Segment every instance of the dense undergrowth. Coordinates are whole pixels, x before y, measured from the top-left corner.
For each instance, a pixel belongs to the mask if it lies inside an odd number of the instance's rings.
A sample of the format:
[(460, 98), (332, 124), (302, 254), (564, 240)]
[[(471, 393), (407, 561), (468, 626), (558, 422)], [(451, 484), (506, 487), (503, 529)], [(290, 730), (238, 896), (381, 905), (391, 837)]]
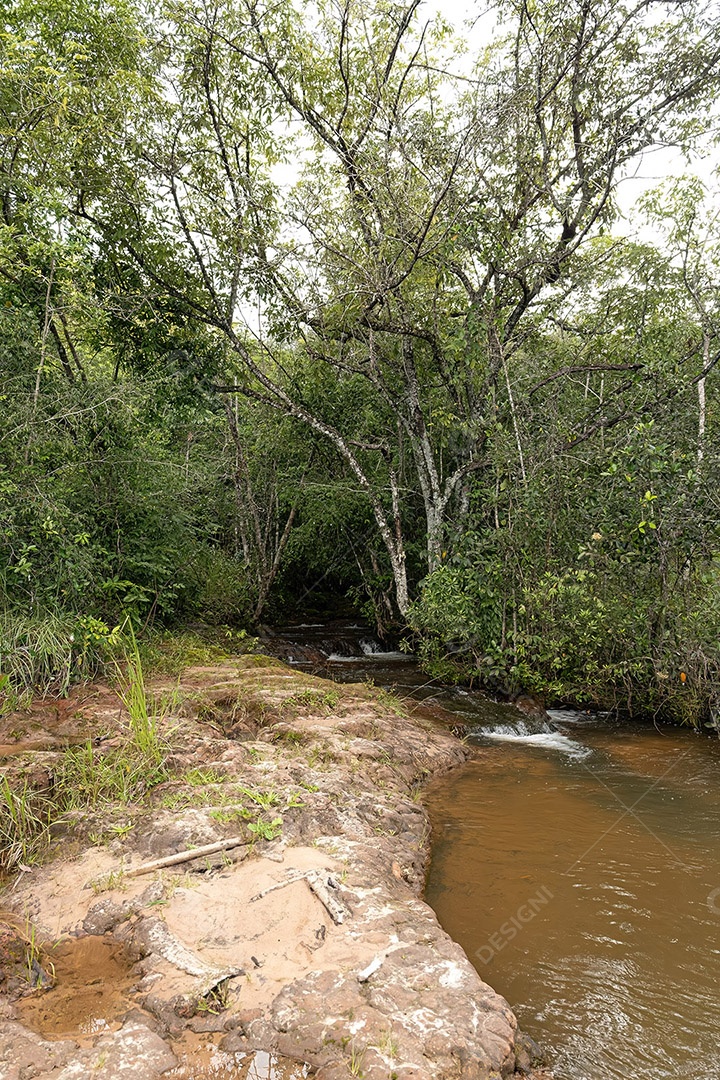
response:
[(460, 587), (451, 574), (438, 576), (427, 584), (423, 596), (411, 613), (416, 633), (413, 640), (426, 671), (444, 682), (484, 687), (511, 696), (524, 691), (539, 696), (548, 706), (562, 704), (595, 707), (629, 717), (641, 717), (717, 730), (720, 715), (720, 659), (718, 655), (718, 613), (699, 603), (695, 610), (667, 614), (662, 640), (651, 643), (652, 612), (636, 603), (630, 611), (609, 601), (596, 591), (597, 581), (569, 572), (558, 575), (546, 574), (534, 590), (516, 592), (518, 607), (505, 606), (505, 637), (502, 628), (503, 604), (497, 605), (495, 626), (478, 628), (472, 603), (472, 586), (460, 601), (465, 617), (451, 606), (436, 621), (429, 610), (438, 600), (438, 592)]
[(410, 614), (415, 644), (429, 671), (447, 681), (473, 682), (508, 692), (531, 691), (551, 702), (587, 703), (626, 714), (714, 728), (720, 715), (720, 565), (717, 558), (717, 509), (713, 473), (698, 464), (690, 436), (677, 415), (665, 418), (664, 431), (655, 423), (639, 424), (624, 441), (575, 463), (537, 460), (533, 480), (490, 498), (458, 540), (446, 563), (425, 579)]
[(103, 674), (117, 677), (119, 672), (133, 663), (132, 657), (136, 655), (149, 673), (175, 675), (191, 664), (209, 663), (227, 656), (252, 650), (256, 641), (245, 630), (222, 626), (203, 626), (176, 630), (147, 629), (137, 637), (129, 617), (112, 627), (100, 619), (66, 613), (30, 616), (13, 613), (0, 617), (0, 711), (7, 711), (36, 695), (64, 696), (72, 685)]

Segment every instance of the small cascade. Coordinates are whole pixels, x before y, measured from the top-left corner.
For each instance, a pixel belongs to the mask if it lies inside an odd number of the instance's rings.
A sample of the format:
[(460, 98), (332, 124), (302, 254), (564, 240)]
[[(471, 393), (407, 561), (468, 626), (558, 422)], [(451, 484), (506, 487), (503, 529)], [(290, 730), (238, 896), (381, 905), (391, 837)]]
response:
[(472, 732), (475, 736), (493, 740), (517, 743), (558, 751), (579, 759), (587, 756), (592, 752), (581, 744), (563, 734), (551, 720), (547, 719), (525, 717), (508, 723), (500, 724), (492, 728), (477, 728)]
[(375, 640), (364, 638), (360, 640), (360, 646), (363, 656), (370, 658), (375, 658), (385, 660), (403, 660), (412, 659), (408, 654), (400, 651), (384, 649), (382, 645)]
[(332, 661), (337, 660), (341, 661), (358, 659), (364, 655), (357, 640), (344, 636), (335, 636), (335, 637), (322, 640), (318, 642), (319, 651), (323, 654), (326, 659)]
[[(537, 734), (553, 734), (557, 732), (557, 727), (548, 720), (526, 717), (513, 722), (497, 725), (491, 731), (496, 737), (519, 738), (525, 738)], [(482, 734), (490, 734), (485, 730)]]
[(413, 659), (406, 654), (388, 649), (370, 633), (368, 627), (339, 621), (329, 624), (303, 623), (274, 629), (264, 628), (262, 635), (263, 647), (273, 655), (292, 663), (319, 665), (338, 663), (357, 663), (381, 661), (393, 661)]

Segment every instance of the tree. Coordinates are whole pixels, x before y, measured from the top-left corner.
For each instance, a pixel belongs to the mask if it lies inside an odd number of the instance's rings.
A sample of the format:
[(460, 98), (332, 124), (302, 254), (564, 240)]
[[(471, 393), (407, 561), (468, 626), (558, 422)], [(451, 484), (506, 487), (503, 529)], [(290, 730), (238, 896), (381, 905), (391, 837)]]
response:
[[(526, 481), (517, 483), (517, 451), (511, 426), (491, 440), (495, 473), (476, 485), (464, 530), (448, 563), (427, 577), (409, 616), (434, 675), (493, 682), (507, 689), (529, 688), (560, 700), (589, 700), (630, 711), (698, 722), (711, 719), (720, 662), (716, 641), (720, 602), (717, 566), (719, 510), (714, 480), (717, 468), (716, 349), (707, 361), (703, 328), (683, 287), (681, 264), (654, 246), (599, 238), (575, 264), (572, 302), (546, 311), (546, 323), (526, 338), (514, 357), (518, 431), (523, 447)], [(703, 457), (698, 464), (697, 383), (705, 380), (708, 403)]]
[(649, 217), (665, 236), (676, 270), (675, 288), (677, 303), (690, 308), (690, 318), (697, 322), (702, 336), (702, 366), (693, 381), (697, 386), (698, 408), (697, 458), (699, 467), (705, 455), (705, 439), (707, 415), (706, 398), (706, 379), (720, 359), (720, 241), (718, 230), (720, 211), (704, 184), (696, 177), (685, 177), (667, 183), (645, 197), (644, 204)]
[[(498, 3), (503, 31), (478, 56), (464, 79), (452, 73), (454, 43), (445, 25), (421, 24), (418, 6), (356, 0), (299, 11), (288, 1), (272, 3), (168, 3), (152, 26), (142, 70), (157, 72), (129, 97), (122, 120), (109, 118), (101, 155), (87, 156), (97, 145), (78, 133), (67, 149), (65, 179), (75, 210), (125, 282), (132, 265), (144, 298), (210, 328), (225, 342), (224, 364), (204, 373), (219, 392), (236, 392), (294, 418), (331, 443), (369, 502), (393, 572), (398, 610), (408, 612), (407, 529), (416, 497), (424, 510), (427, 572), (438, 566), (468, 508), (472, 477), (489, 466), (488, 442), (497, 425), (510, 425), (521, 475), (525, 472), (516, 387), (516, 357), (527, 335), (573, 283), (568, 271), (592, 236), (612, 220), (615, 188), (624, 169), (647, 146), (696, 138), (720, 75), (720, 39), (717, 23), (701, 3)], [(367, 388), (373, 406), (339, 425), (322, 403), (308, 407), (307, 373), (323, 369), (350, 395), (359, 379)]]
[[(112, 134), (119, 131), (126, 106), (141, 85), (141, 29), (129, 4), (25, 3), (6, 4), (0, 35), (0, 576), (0, 666), (20, 683), (66, 686), (73, 672), (87, 674), (113, 635), (112, 627), (129, 616), (138, 626), (193, 612), (209, 618), (249, 617), (241, 572), (224, 556), (219, 535), (227, 499), (223, 479), (223, 441), (214, 430), (212, 410), (196, 395), (181, 401), (185, 380), (153, 371), (147, 354), (178, 355), (191, 336), (177, 318), (171, 320), (159, 305), (126, 305), (113, 284), (114, 309), (104, 303), (111, 266), (73, 213), (68, 194), (81, 161), (86, 182), (111, 184)], [(193, 323), (192, 338), (196, 356), (208, 352), (207, 339)], [(212, 577), (222, 577), (222, 610), (212, 586)], [(191, 453), (187, 434), (202, 432)]]

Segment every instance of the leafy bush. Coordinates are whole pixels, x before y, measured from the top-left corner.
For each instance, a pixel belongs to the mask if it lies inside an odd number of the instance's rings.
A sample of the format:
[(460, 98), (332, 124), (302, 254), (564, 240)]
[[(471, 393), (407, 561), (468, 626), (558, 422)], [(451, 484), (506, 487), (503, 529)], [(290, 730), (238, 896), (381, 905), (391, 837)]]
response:
[(601, 567), (579, 566), (541, 573), (520, 587), (514, 581), (502, 581), (488, 573), (465, 567), (444, 566), (426, 579), (420, 597), (409, 613), (422, 660), (434, 675), (447, 681), (477, 682), (511, 693), (522, 688), (556, 701), (591, 703), (632, 715), (648, 714), (670, 721), (715, 726), (718, 713), (717, 687), (720, 681), (720, 578), (714, 562), (688, 575), (670, 596), (662, 597), (662, 579), (653, 563), (638, 563), (630, 569), (626, 562), (609, 560)]

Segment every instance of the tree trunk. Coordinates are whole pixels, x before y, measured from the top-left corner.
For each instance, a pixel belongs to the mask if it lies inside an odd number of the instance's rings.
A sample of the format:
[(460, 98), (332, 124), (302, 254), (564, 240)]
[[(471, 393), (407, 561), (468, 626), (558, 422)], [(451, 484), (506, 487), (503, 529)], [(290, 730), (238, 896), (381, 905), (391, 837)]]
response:
[[(697, 455), (698, 468), (702, 463), (704, 455), (704, 444), (706, 421), (706, 379), (704, 377), (699, 380), (697, 385), (698, 391), (698, 432)], [(703, 372), (709, 367), (710, 357), (710, 336), (706, 330), (703, 335)]]

